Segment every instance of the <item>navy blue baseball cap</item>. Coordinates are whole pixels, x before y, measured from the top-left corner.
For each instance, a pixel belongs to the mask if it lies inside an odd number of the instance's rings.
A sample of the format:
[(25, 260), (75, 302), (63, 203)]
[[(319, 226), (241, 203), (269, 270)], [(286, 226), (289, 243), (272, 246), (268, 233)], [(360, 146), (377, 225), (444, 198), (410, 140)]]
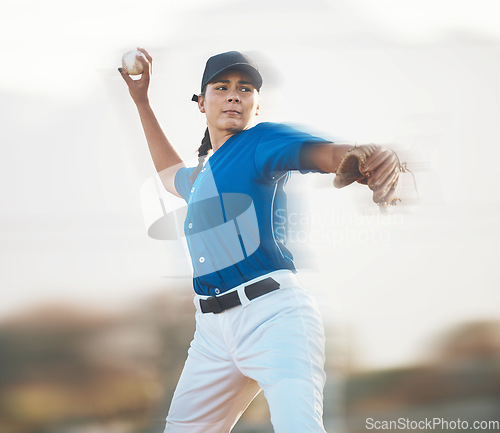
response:
[[(201, 84), (201, 92), (202, 94), (207, 84), (211, 82), (219, 75), (227, 71), (232, 70), (240, 71), (248, 75), (256, 89), (259, 91), (262, 85), (263, 80), (256, 64), (247, 56), (237, 51), (231, 51), (215, 55), (209, 58), (206, 64)], [(192, 100), (198, 102), (198, 95), (193, 95)]]

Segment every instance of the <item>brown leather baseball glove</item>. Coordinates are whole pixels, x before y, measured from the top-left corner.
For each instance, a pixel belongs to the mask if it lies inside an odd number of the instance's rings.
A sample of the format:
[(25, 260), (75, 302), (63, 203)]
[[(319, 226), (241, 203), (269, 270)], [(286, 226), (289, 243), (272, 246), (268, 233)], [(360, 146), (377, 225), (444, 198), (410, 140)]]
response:
[(404, 169), (400, 162), (398, 157), (394, 151), (377, 145), (366, 145), (356, 146), (345, 154), (336, 171), (336, 175), (333, 183), (336, 188), (342, 188), (356, 181), (363, 184), (367, 184), (373, 192), (373, 201), (383, 207), (396, 204), (399, 200), (396, 195), (396, 190), (398, 185), (399, 175)]

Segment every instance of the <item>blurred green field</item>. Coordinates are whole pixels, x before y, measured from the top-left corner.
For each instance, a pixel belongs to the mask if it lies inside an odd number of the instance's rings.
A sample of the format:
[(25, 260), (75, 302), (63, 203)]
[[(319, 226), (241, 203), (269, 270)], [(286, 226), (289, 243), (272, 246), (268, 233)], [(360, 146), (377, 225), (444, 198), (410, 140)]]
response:
[[(114, 312), (82, 310), (70, 305), (48, 305), (4, 319), (0, 324), (0, 433), (145, 433), (162, 432), (170, 399), (180, 373), (194, 328), (193, 307), (188, 289), (184, 295), (159, 295), (146, 299), (128, 311)], [(327, 372), (328, 378), (325, 390), (325, 424), (327, 431), (356, 433), (366, 431), (366, 419), (392, 420), (404, 417), (413, 420), (438, 417), (450, 420), (500, 420), (500, 358), (499, 323), (476, 323), (465, 325), (443, 338), (433, 360), (426, 364), (384, 371), (358, 371), (349, 364), (349, 356), (340, 356), (336, 347), (338, 334), (332, 329), (326, 330), (329, 336)], [(266, 401), (260, 394), (234, 429), (236, 433), (272, 432)]]

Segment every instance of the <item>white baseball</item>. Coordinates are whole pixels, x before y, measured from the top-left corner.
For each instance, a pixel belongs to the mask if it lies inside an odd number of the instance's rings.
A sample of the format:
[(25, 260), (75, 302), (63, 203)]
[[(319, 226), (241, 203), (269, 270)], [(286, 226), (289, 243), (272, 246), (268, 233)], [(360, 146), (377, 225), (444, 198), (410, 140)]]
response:
[(141, 56), (145, 58), (144, 54), (137, 50), (133, 50), (126, 53), (122, 56), (122, 67), (124, 71), (130, 75), (139, 75), (143, 73), (143, 66), (141, 62), (137, 58), (137, 56)]

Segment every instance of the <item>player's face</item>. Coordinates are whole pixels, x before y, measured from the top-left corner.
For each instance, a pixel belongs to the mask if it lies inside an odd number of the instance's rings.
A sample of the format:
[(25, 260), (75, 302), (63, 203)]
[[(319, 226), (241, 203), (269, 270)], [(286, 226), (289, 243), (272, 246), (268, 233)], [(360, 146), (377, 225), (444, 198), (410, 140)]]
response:
[(206, 115), (208, 125), (211, 132), (218, 132), (235, 134), (252, 126), (254, 116), (258, 115), (259, 107), (259, 96), (258, 92), (247, 75), (241, 72), (235, 71), (229, 71), (221, 75), (213, 82), (206, 85), (205, 95), (199, 98), (199, 105), (200, 111)]

